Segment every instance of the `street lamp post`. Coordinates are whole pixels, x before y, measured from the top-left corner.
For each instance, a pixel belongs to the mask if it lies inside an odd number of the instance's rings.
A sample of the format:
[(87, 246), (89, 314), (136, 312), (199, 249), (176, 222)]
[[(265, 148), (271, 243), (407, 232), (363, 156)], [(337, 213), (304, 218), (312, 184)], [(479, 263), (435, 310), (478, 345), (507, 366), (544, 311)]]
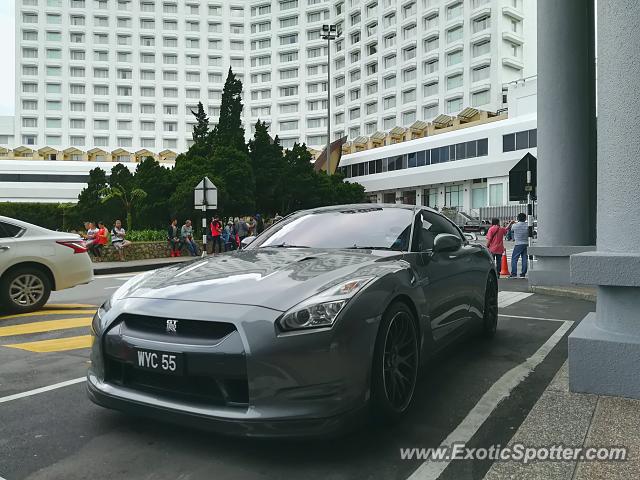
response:
[(330, 166), (331, 126), (331, 86), (331, 71), (330, 64), (331, 60), (330, 51), (331, 41), (336, 39), (339, 35), (336, 24), (326, 24), (322, 26), (322, 39), (327, 40), (328, 49), (327, 58), (327, 72), (328, 76), (327, 91), (328, 100), (327, 109), (327, 135), (326, 158), (326, 163), (327, 175), (331, 175)]

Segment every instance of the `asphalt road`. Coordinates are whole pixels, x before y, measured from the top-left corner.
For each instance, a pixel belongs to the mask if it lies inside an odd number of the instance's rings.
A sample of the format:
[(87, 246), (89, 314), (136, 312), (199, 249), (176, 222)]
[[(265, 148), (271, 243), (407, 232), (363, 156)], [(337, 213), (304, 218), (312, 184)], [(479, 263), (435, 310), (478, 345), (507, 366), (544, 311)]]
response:
[[(436, 465), (400, 459), (400, 447), (436, 447), (446, 440), (463, 440), (469, 447), (506, 444), (566, 357), (566, 336), (575, 323), (595, 307), (593, 303), (556, 297), (524, 294), (527, 282), (517, 279), (500, 280), (501, 297), (499, 332), (492, 342), (470, 338), (439, 354), (422, 373), (413, 408), (401, 422), (392, 427), (367, 427), (346, 437), (327, 441), (284, 441), (237, 439), (126, 415), (95, 406), (87, 399), (83, 382), (23, 397), (20, 393), (83, 377), (88, 363), (88, 325), (96, 307), (131, 275), (127, 274), (98, 278), (92, 284), (54, 294), (47, 309), (32, 316), (0, 317), (0, 477), (8, 480), (29, 479), (268, 479), (297, 478), (330, 480), (347, 479), (482, 479), (492, 462), (460, 460)], [(510, 373), (526, 366), (527, 359), (538, 358), (540, 364), (522, 380), (509, 384)]]

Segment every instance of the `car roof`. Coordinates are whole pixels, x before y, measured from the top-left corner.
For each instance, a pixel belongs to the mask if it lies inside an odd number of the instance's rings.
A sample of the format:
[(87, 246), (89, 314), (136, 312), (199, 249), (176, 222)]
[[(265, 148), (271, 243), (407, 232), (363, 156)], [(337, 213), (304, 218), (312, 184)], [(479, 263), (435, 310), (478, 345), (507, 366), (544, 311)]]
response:
[(401, 209), (413, 211), (422, 210), (427, 210), (438, 214), (440, 213), (430, 207), (406, 204), (396, 204), (374, 203), (362, 203), (358, 204), (353, 204), (335, 205), (315, 208), (313, 209), (308, 209), (305, 211), (312, 212), (335, 211), (348, 209), (351, 210), (367, 210), (372, 208), (397, 209)]

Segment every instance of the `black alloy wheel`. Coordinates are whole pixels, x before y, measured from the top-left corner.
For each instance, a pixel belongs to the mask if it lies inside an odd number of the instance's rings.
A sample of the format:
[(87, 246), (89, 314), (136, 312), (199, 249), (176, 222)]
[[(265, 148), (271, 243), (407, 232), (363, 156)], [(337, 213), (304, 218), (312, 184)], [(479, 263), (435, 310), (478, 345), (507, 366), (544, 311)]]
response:
[(490, 274), (486, 284), (483, 323), (483, 335), (487, 338), (493, 338), (495, 335), (497, 330), (498, 314), (498, 288), (497, 281), (494, 275)]
[(377, 419), (388, 420), (395, 419), (407, 411), (412, 401), (415, 389), (419, 362), (418, 341), (418, 334), (413, 314), (404, 303), (399, 302), (391, 305), (383, 317), (376, 342), (373, 376), (373, 393), (372, 398)]

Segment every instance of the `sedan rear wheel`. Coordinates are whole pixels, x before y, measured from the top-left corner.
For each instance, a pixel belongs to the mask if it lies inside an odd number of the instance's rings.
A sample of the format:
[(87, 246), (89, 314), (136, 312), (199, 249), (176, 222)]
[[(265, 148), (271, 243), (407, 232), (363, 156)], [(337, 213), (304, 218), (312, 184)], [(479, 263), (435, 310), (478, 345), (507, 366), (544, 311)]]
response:
[(483, 335), (487, 338), (491, 338), (495, 336), (497, 330), (498, 314), (498, 287), (496, 278), (492, 274), (488, 277), (485, 293), (485, 300), (483, 322)]
[(373, 371), (372, 386), (372, 398), (374, 410), (374, 416), (376, 420), (394, 420), (406, 412), (412, 401), (416, 383), (419, 359), (418, 346), (418, 335), (413, 315), (409, 308), (403, 303), (398, 302), (392, 305), (383, 316), (376, 342)]
[(41, 271), (37, 269), (25, 268), (21, 268), (9, 273), (4, 277), (0, 283), (0, 297), (2, 300), (2, 304), (7, 306), (10, 311), (22, 313), (37, 310), (43, 306), (49, 298), (51, 290), (50, 282), (47, 276)]

